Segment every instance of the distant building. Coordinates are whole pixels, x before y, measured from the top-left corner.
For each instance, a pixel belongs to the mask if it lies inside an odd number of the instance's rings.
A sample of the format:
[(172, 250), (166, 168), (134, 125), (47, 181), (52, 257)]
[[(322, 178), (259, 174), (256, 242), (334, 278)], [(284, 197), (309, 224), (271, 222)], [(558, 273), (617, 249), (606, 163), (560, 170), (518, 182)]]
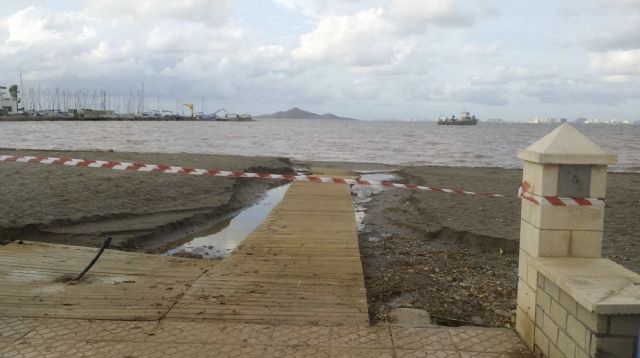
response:
[(19, 110), (19, 105), (20, 101), (18, 97), (18, 86), (14, 85), (9, 88), (9, 92), (4, 92), (8, 88), (0, 85), (0, 115), (17, 115)]
[(558, 123), (558, 120), (555, 118), (535, 118), (531, 120), (530, 119), (529, 123), (538, 124), (553, 124)]

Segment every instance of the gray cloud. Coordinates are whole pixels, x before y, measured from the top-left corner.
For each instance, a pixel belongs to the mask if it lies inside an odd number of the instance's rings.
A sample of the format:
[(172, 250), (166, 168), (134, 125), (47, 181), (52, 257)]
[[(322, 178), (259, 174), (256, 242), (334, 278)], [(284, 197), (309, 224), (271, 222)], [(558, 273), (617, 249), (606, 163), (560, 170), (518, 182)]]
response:
[(184, 23), (193, 22), (199, 22), (213, 27), (217, 27), (225, 23), (233, 12), (235, 5), (235, 0), (217, 0), (213, 1), (207, 0), (174, 1), (172, 0), (138, 0), (134, 1), (126, 0), (88, 0), (86, 11), (97, 16), (121, 20), (133, 21), (137, 23), (148, 22), (154, 22), (158, 20), (176, 20)]
[[(496, 113), (518, 110), (506, 108), (514, 104), (535, 104), (528, 108), (577, 104), (594, 104), (627, 108), (640, 92), (640, 46), (635, 35), (638, 29), (633, 4), (623, 3), (616, 9), (628, 9), (622, 16), (619, 10), (604, 11), (600, 18), (589, 12), (576, 13), (570, 25), (549, 29), (540, 26), (534, 33), (509, 33), (512, 19), (497, 14), (496, 8), (507, 8), (500, 1), (434, 0), (427, 2), (404, 0), (273, 0), (281, 5), (271, 16), (298, 16), (313, 25), (307, 32), (273, 36), (263, 29), (253, 28), (251, 19), (240, 18), (235, 12), (233, 0), (172, 2), (168, 1), (90, 0), (71, 12), (31, 6), (11, 14), (0, 15), (0, 79), (15, 81), (21, 71), (28, 87), (84, 89), (90, 92), (105, 88), (111, 94), (128, 95), (137, 91), (144, 81), (148, 98), (159, 96), (171, 108), (184, 101), (199, 102), (203, 96), (214, 106), (239, 106), (245, 111), (271, 111), (294, 105), (307, 105), (357, 115), (359, 111), (375, 117), (435, 115), (424, 110), (440, 111), (473, 103), (475, 107), (489, 106)], [(558, 38), (575, 38), (577, 33), (589, 40), (555, 43)], [(582, 22), (588, 24), (589, 31), (571, 27)], [(518, 21), (529, 14), (508, 14)], [(589, 7), (601, 0), (592, 0)]]
[(505, 106), (509, 104), (509, 100), (507, 98), (508, 92), (505, 87), (497, 86), (480, 86), (466, 87), (453, 89), (448, 95), (449, 99), (463, 102), (480, 104), (492, 106)]
[(567, 80), (561, 81), (549, 82), (540, 86), (536, 86), (522, 90), (523, 94), (537, 98), (540, 102), (545, 103), (574, 104), (578, 103), (596, 105), (614, 106), (626, 103), (630, 100), (636, 98), (640, 98), (640, 87), (638, 83), (621, 86), (604, 86), (601, 82), (586, 80)]
[(635, 16), (626, 23), (622, 24), (618, 24), (615, 28), (611, 28), (604, 31), (600, 31), (585, 41), (585, 45), (592, 51), (626, 50), (640, 48), (640, 20), (640, 16)]

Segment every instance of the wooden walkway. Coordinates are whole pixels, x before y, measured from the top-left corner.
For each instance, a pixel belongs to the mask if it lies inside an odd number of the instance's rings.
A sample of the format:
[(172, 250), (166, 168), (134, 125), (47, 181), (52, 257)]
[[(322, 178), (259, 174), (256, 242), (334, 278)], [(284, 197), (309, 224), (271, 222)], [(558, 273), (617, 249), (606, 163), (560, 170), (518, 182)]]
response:
[(532, 357), (512, 329), (447, 328), (427, 326), (411, 328), (394, 327), (386, 324), (370, 328), (350, 190), (346, 185), (295, 183), (269, 217), (232, 255), (220, 262), (146, 255), (108, 250), (80, 284), (63, 283), (64, 278), (78, 273), (95, 254), (96, 249), (32, 243), (12, 244), (0, 248), (0, 357), (24, 358), (147, 357), (326, 357), (330, 358), (367, 357), (403, 358), (407, 357)]
[(314, 325), (353, 325), (368, 326), (367, 304), (350, 188), (345, 185), (302, 183), (296, 182), (291, 186), (282, 202), (278, 205), (264, 223), (254, 231), (234, 253), (196, 281), (174, 308), (167, 314), (167, 318), (193, 319), (213, 319), (221, 321), (273, 324)]
[(22, 244), (13, 243), (0, 248), (0, 317), (16, 316), (33, 317), (133, 320), (156, 320), (164, 316), (188, 288), (208, 267), (214, 265), (213, 261), (183, 259), (110, 250), (106, 250), (98, 262), (79, 284), (64, 283), (66, 279), (78, 274), (95, 256), (97, 249), (81, 247), (26, 242)]

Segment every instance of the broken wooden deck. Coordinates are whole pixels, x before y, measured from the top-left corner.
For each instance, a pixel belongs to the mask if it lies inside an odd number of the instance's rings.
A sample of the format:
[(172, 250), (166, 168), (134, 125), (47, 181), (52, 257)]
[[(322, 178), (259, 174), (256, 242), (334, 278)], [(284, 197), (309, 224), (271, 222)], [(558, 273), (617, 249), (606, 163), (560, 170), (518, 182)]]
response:
[(135, 320), (157, 320), (163, 317), (178, 319), (228, 321), (272, 324), (349, 325), (368, 325), (367, 303), (350, 191), (347, 185), (294, 183), (281, 202), (264, 222), (228, 257), (221, 262), (173, 258), (107, 250), (87, 276), (80, 283), (72, 284), (63, 281), (81, 271), (95, 254), (96, 249), (35, 243), (11, 244), (0, 249), (0, 279), (3, 289), (0, 293), (0, 316)]
[(345, 185), (295, 183), (264, 223), (231, 255), (221, 262), (156, 256), (108, 250), (79, 284), (64, 283), (64, 278), (78, 274), (95, 254), (96, 249), (35, 243), (11, 244), (0, 248), (0, 355), (4, 357), (314, 357), (530, 357), (526, 348), (511, 329), (484, 329), (425, 327), (406, 328), (389, 326), (369, 327), (366, 299), (353, 210), (349, 188)]
[(65, 281), (79, 273), (96, 254), (96, 249), (82, 247), (26, 242), (22, 244), (13, 243), (0, 248), (0, 318), (9, 316), (129, 320), (157, 320), (167, 313), (192, 283), (216, 262), (207, 260), (195, 260), (149, 255), (112, 250), (107, 250), (81, 282), (74, 284)]
[(345, 185), (302, 183), (297, 182), (290, 187), (283, 200), (273, 211), (266, 221), (253, 232), (233, 254), (196, 281), (174, 308), (167, 314), (168, 318), (188, 319), (193, 318), (271, 324), (368, 325), (367, 304), (353, 208), (349, 187)]

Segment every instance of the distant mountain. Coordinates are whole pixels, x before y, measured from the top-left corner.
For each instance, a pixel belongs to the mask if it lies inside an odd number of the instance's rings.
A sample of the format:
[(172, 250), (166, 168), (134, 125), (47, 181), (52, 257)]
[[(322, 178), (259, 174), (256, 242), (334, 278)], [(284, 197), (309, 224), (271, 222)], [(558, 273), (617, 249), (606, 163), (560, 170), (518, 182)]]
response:
[(276, 112), (271, 114), (264, 114), (257, 117), (258, 118), (266, 118), (289, 119), (331, 119), (348, 120), (352, 120), (352, 118), (341, 117), (333, 114), (322, 114), (322, 115), (311, 112), (306, 111), (301, 109), (297, 107), (295, 107), (285, 111)]

